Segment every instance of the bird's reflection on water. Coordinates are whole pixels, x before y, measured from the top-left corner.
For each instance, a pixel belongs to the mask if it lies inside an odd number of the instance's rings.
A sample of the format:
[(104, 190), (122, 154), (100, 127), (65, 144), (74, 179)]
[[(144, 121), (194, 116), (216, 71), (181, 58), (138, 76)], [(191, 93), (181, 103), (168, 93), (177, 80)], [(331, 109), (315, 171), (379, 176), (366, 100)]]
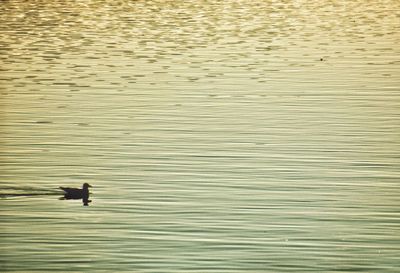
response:
[(82, 202), (84, 206), (88, 206), (90, 202), (91, 203), (93, 201), (86, 198), (78, 198), (64, 197), (66, 196), (62, 197), (61, 196), (60, 200), (78, 200), (82, 199)]

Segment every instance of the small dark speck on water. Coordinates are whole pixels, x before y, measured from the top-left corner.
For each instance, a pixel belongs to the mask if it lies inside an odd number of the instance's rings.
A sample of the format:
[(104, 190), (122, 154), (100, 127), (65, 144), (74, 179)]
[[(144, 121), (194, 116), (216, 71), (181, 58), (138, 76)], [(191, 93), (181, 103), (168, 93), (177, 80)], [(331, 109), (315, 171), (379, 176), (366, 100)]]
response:
[(50, 124), (54, 122), (50, 121), (47, 121), (43, 120), (45, 121), (36, 121), (37, 124)]

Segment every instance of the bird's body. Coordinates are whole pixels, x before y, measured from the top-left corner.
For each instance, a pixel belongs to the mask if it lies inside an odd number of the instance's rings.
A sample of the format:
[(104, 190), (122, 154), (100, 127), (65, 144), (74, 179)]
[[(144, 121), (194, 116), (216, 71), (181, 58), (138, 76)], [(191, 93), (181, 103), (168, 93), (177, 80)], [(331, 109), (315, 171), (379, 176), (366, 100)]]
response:
[(64, 192), (64, 199), (82, 199), (87, 202), (89, 198), (89, 187), (91, 187), (92, 186), (87, 183), (84, 183), (82, 187), (82, 189), (77, 188), (61, 187), (59, 188), (62, 189)]

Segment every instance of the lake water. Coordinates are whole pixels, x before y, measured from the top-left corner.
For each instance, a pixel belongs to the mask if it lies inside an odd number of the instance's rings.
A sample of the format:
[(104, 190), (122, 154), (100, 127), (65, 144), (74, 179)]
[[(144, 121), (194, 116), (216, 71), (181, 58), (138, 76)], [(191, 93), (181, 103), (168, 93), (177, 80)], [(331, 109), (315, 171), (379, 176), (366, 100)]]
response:
[[(400, 272), (400, 32), (400, 2), (396, 0), (369, 1), (209, 0), (173, 1), (121, 0), (77, 1), (0, 1), (0, 107), (1, 128), (0, 171), (0, 271), (5, 272), (239, 272)], [(60, 200), (59, 186), (80, 187), (85, 182), (93, 184), (90, 206), (84, 206), (80, 200)]]

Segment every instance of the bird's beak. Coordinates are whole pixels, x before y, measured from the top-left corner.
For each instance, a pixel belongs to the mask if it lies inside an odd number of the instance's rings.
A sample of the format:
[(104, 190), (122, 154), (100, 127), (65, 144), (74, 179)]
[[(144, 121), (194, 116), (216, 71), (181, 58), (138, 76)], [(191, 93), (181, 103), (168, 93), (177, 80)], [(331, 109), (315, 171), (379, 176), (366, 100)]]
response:
[(88, 187), (92, 187), (89, 183), (88, 186)]

